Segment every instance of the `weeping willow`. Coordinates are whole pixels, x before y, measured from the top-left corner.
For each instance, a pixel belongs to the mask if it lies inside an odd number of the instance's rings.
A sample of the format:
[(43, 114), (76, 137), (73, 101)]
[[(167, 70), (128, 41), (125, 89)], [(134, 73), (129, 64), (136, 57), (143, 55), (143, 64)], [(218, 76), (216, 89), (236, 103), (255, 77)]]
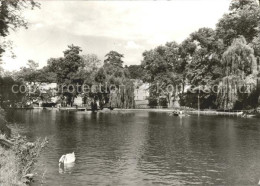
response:
[(125, 81), (123, 85), (117, 86), (112, 92), (111, 90), (110, 97), (110, 103), (111, 107), (118, 108), (126, 108), (126, 109), (130, 108), (134, 108), (134, 86), (133, 82), (129, 81)]
[(219, 85), (219, 90), (217, 96), (219, 108), (224, 109), (235, 109), (240, 102), (240, 109), (242, 103), (243, 105), (245, 99), (249, 97), (252, 92), (256, 89), (257, 83), (257, 66), (256, 59), (254, 55), (254, 51), (246, 42), (245, 38), (241, 36), (233, 41), (232, 45), (224, 52), (222, 60), (225, 75)]

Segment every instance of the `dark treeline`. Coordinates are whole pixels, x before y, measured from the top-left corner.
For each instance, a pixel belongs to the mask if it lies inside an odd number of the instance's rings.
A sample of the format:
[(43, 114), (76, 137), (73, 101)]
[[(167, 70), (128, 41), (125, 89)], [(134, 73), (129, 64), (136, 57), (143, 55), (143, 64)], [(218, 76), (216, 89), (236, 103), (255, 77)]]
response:
[[(40, 88), (40, 83), (57, 83), (58, 87), (55, 93), (63, 104), (72, 106), (75, 98), (80, 95), (85, 100), (98, 101), (103, 104), (108, 104), (109, 106), (123, 108), (132, 108), (134, 105), (134, 85), (127, 67), (123, 68), (123, 55), (115, 51), (110, 51), (105, 57), (103, 65), (101, 65), (101, 62), (95, 54), (81, 55), (82, 49), (78, 46), (70, 45), (67, 50), (63, 51), (64, 55), (63, 57), (49, 59), (46, 66), (41, 69), (38, 69), (38, 64), (31, 60), (28, 61), (27, 66), (22, 68), (17, 72), (13, 72), (11, 75), (14, 80), (12, 81), (22, 84), (27, 83), (32, 90), (28, 89), (25, 94), (23, 91), (22, 105), (29, 101), (34, 102), (32, 101), (40, 97), (43, 102), (48, 102), (53, 95), (52, 91), (42, 94)], [(13, 86), (9, 86), (6, 90), (10, 92)], [(11, 100), (4, 97), (4, 100)]]
[[(229, 12), (223, 15), (216, 25), (216, 29), (206, 28), (202, 28), (190, 34), (190, 36), (181, 43), (170, 42), (143, 53), (143, 60), (141, 66), (145, 75), (143, 79), (151, 84), (150, 89), (150, 99), (154, 104), (158, 104), (158, 96), (165, 96), (169, 105), (172, 100), (180, 100), (181, 105), (196, 108), (198, 108), (198, 96), (199, 96), (201, 108), (236, 109), (246, 109), (257, 107), (259, 94), (257, 86), (257, 78), (259, 74), (260, 44), (260, 36), (259, 32), (260, 22), (260, 8), (255, 0), (233, 0), (230, 5)], [(176, 85), (189, 85), (193, 87), (192, 93), (181, 90), (176, 90), (168, 93), (164, 91), (158, 91), (155, 85), (159, 82), (165, 89), (169, 84)], [(218, 91), (202, 92), (201, 89), (210, 89), (217, 86)]]
[[(36, 82), (54, 82), (66, 88), (57, 92), (61, 100), (66, 102), (66, 104), (72, 105), (73, 101), (81, 92), (75, 91), (71, 93), (70, 89), (76, 89), (77, 85), (81, 91), (84, 85), (92, 86), (102, 84), (101, 90), (91, 91), (83, 95), (84, 99), (94, 99), (113, 106), (113, 107), (128, 108), (134, 107), (134, 79), (140, 79), (150, 84), (150, 96), (149, 100), (151, 106), (162, 105), (174, 106), (171, 104), (177, 100), (183, 106), (198, 108), (198, 99), (202, 108), (227, 109), (246, 109), (257, 108), (259, 101), (258, 83), (260, 56), (260, 10), (259, 6), (255, 0), (233, 0), (230, 5), (229, 12), (223, 15), (216, 25), (216, 29), (206, 28), (202, 28), (190, 34), (189, 37), (179, 44), (173, 41), (157, 47), (153, 49), (143, 52), (143, 58), (140, 65), (123, 66), (123, 55), (115, 51), (111, 51), (106, 55), (103, 64), (95, 54), (82, 55), (81, 47), (77, 46), (71, 45), (64, 51), (64, 55), (59, 58), (50, 58), (44, 68), (38, 70), (38, 64), (33, 61), (28, 61), (28, 67), (21, 68), (21, 70), (5, 76), (12, 76), (13, 81), (21, 83), (28, 82), (32, 84)], [(35, 94), (26, 95), (24, 99), (32, 99), (39, 96), (36, 91)], [(170, 86), (175, 88), (170, 91), (165, 91)], [(124, 91), (120, 91), (120, 85), (124, 85)], [(105, 86), (115, 85), (112, 90)], [(2, 93), (3, 100), (9, 99)], [(48, 100), (50, 97), (46, 96), (41, 98)], [(14, 99), (18, 99), (20, 95), (16, 95)], [(174, 86), (183, 87), (177, 89)], [(193, 91), (186, 91), (187, 88)], [(157, 88), (159, 83), (160, 89)], [(0, 83), (4, 81), (5, 77)]]

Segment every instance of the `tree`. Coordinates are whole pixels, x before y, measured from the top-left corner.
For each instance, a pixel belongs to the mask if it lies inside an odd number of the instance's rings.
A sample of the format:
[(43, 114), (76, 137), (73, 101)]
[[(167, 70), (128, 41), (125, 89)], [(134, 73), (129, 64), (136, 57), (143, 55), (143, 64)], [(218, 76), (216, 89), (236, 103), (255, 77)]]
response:
[(219, 85), (218, 102), (220, 108), (227, 109), (244, 108), (243, 101), (247, 99), (250, 95), (252, 91), (251, 87), (256, 88), (256, 83), (257, 67), (256, 60), (254, 55), (254, 51), (247, 43), (244, 37), (241, 36), (233, 41), (231, 46), (227, 48), (223, 55), (223, 59), (222, 61), (224, 69), (225, 75)]
[(144, 81), (145, 79), (145, 81), (150, 83), (153, 82), (158, 75), (164, 73), (168, 71), (173, 71), (173, 61), (167, 59), (167, 53), (169, 49), (169, 47), (167, 46), (159, 46), (154, 49), (149, 51), (145, 51), (143, 54), (142, 66), (143, 66), (145, 73)]
[(68, 84), (77, 81), (74, 77), (77, 72), (79, 68), (83, 66), (83, 61), (81, 56), (79, 55), (82, 50), (81, 51), (80, 47), (72, 45), (69, 45), (67, 50), (64, 51), (64, 57), (58, 58), (52, 58), (48, 60), (48, 65), (51, 71), (56, 72), (57, 74), (57, 82), (61, 84), (63, 83)]
[(38, 63), (32, 60), (28, 60), (27, 65), (29, 67), (22, 67), (15, 75), (15, 79), (30, 82), (37, 82), (37, 78), (36, 77), (38, 74), (37, 69), (39, 65)]
[(6, 108), (4, 107), (10, 107), (10, 105), (14, 106), (17, 102), (21, 101), (24, 94), (19, 91), (16, 93), (12, 92), (12, 89), (13, 85), (18, 85), (18, 86), (22, 84), (21, 82), (17, 81), (15, 81), (12, 77), (8, 76), (4, 77), (0, 77), (0, 107)]
[(115, 51), (110, 51), (109, 53), (105, 55), (106, 59), (104, 60), (104, 64), (106, 65), (108, 64), (119, 67), (123, 67), (123, 63), (122, 58), (124, 57), (123, 54), (121, 54)]
[[(183, 77), (181, 76), (182, 66), (180, 62), (179, 45), (174, 42), (170, 42), (163, 46), (159, 46), (149, 51), (145, 51), (143, 54), (142, 66), (144, 70), (144, 81), (150, 83), (150, 96), (153, 97), (159, 98), (159, 96), (165, 96), (169, 105), (171, 104), (171, 97), (176, 96), (172, 94), (176, 91), (175, 87), (182, 83)], [(166, 88), (170, 84), (175, 90), (167, 91)]]
[(80, 80), (80, 79), (85, 83), (91, 85), (93, 83), (95, 74), (96, 74), (98, 70), (101, 65), (101, 61), (102, 60), (98, 59), (97, 55), (93, 54), (89, 54), (81, 56), (82, 60), (82, 66), (80, 66), (77, 72), (74, 77), (76, 79)]
[(133, 82), (129, 78), (129, 72), (127, 68), (123, 68), (123, 60), (122, 62), (123, 55), (115, 51), (110, 51), (106, 56), (103, 66), (95, 73), (94, 77), (95, 83), (102, 86), (97, 91), (88, 95), (90, 97), (93, 99), (98, 100), (102, 103), (108, 103), (111, 107), (128, 108), (132, 108), (134, 105), (134, 86)]
[(225, 45), (228, 46), (232, 43), (233, 39), (237, 38), (239, 35), (243, 35), (245, 38), (247, 42), (251, 42), (255, 36), (259, 33), (260, 15), (260, 10), (255, 0), (232, 0), (229, 10), (231, 11), (227, 14), (224, 14), (224, 15), (219, 21), (216, 26), (216, 30), (218, 37), (223, 39)]
[(258, 36), (254, 38), (251, 44), (250, 43), (251, 46), (254, 50), (255, 57), (257, 58), (257, 64), (259, 67), (260, 63), (260, 34), (258, 34)]
[[(0, 76), (3, 76), (4, 70), (1, 65), (2, 65), (1, 60), (0, 63)], [(1, 59), (1, 55), (0, 57)]]
[(6, 0), (8, 1), (1, 1), (0, 8), (0, 36), (3, 37), (7, 36), (9, 33), (9, 29), (15, 30), (20, 27), (24, 27), (27, 28), (28, 24), (28, 22), (22, 17), (21, 12), (29, 8), (33, 9), (33, 8), (41, 6), (39, 4), (39, 3), (32, 0), (14, 0), (10, 1)]
[(186, 76), (189, 81), (192, 85), (198, 86), (203, 85), (208, 85), (212, 84), (216, 80), (221, 77), (222, 73), (221, 62), (221, 57), (223, 49), (223, 44), (221, 40), (217, 39), (216, 33), (213, 29), (207, 28), (201, 28), (196, 32), (192, 33), (188, 41), (193, 44), (187, 45), (193, 47), (189, 54), (189, 59), (188, 63), (186, 67), (187, 71)]
[(80, 93), (77, 91), (77, 85), (82, 85), (84, 81), (84, 79), (83, 78), (78, 76), (78, 71), (82, 66), (83, 68), (83, 60), (81, 56), (80, 55), (81, 49), (79, 46), (69, 45), (67, 50), (64, 51), (64, 57), (58, 58), (52, 58), (48, 60), (48, 68), (49, 68), (51, 72), (53, 72), (57, 74), (57, 83), (63, 88), (61, 88), (59, 93), (67, 98), (67, 103), (71, 105), (72, 105), (75, 96), (76, 96)]
[(257, 66), (253, 48), (250, 47), (243, 36), (241, 36), (233, 41), (232, 45), (224, 52), (223, 57), (223, 63), (222, 61), (225, 70), (225, 74), (226, 76), (233, 75), (242, 76), (240, 77), (244, 79), (247, 75), (258, 72), (257, 71)]
[(14, 31), (21, 27), (27, 28), (28, 24), (28, 23), (22, 15), (22, 12), (26, 9), (33, 9), (36, 7), (40, 7), (39, 3), (33, 0), (2, 0), (0, 3), (0, 37), (1, 41), (0, 48), (0, 57), (3, 52), (5, 52), (7, 42), (4, 42), (4, 37), (5, 37), (9, 34), (10, 30), (14, 30)]
[(128, 78), (127, 75), (129, 74), (127, 70), (123, 68), (123, 60), (122, 62), (123, 55), (115, 51), (110, 51), (107, 55), (106, 53), (106, 58), (104, 61), (104, 63), (103, 68), (106, 75), (107, 82), (111, 84), (115, 84), (118, 86), (122, 83), (122, 79), (127, 78)]
[(125, 67), (128, 69), (129, 73), (130, 80), (131, 79), (141, 79), (143, 78), (143, 74), (144, 70), (141, 65), (130, 65), (129, 67)]
[(36, 62), (32, 60), (28, 60), (27, 65), (30, 67), (28, 68), (35, 71), (35, 69), (36, 71), (39, 66), (39, 63)]
[(100, 68), (95, 75), (95, 81), (98, 83), (104, 84), (106, 79), (106, 75), (104, 69), (105, 68)]
[(90, 72), (97, 71), (98, 69), (101, 65), (101, 61), (96, 54), (86, 54), (88, 55), (83, 55), (82, 57), (83, 63), (83, 67), (82, 67), (85, 71)]
[(256, 56), (260, 56), (260, 34), (258, 34), (258, 36), (254, 38), (254, 39), (251, 44), (254, 49), (255, 54)]

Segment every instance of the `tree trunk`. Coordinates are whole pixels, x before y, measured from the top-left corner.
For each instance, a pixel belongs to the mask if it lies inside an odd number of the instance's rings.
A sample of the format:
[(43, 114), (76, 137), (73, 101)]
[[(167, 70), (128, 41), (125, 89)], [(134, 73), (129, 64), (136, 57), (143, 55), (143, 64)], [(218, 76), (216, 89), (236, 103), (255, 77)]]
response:
[(3, 139), (0, 139), (0, 142), (1, 146), (8, 147), (6, 148), (10, 148), (14, 145), (13, 144), (11, 141)]
[(0, 133), (5, 134), (8, 139), (11, 135), (11, 129), (10, 128), (6, 126), (6, 121), (4, 119), (0, 118)]
[(168, 108), (172, 107), (171, 99), (172, 97), (172, 93), (169, 93), (168, 97), (167, 95), (168, 101)]

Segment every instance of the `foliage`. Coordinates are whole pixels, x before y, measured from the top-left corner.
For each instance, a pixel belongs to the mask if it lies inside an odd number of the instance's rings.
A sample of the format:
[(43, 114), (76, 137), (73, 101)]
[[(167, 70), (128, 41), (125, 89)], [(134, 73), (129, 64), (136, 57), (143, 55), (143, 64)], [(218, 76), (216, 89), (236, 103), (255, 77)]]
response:
[[(1, 185), (27, 185), (30, 180), (26, 179), (25, 176), (34, 173), (34, 170), (37, 163), (38, 158), (41, 152), (46, 145), (47, 143), (47, 139), (41, 140), (39, 139), (33, 143), (26, 141), (28, 140), (24, 137), (17, 135), (14, 139), (14, 144), (11, 149), (8, 150), (1, 147), (0, 148), (0, 163), (1, 167), (0, 172), (1, 177), (0, 182)], [(5, 139), (5, 136), (1, 135), (0, 136), (1, 139)]]
[(190, 89), (185, 93), (183, 93), (179, 95), (180, 99), (180, 105), (183, 106), (191, 108), (202, 109), (217, 109), (216, 96), (215, 94), (210, 94), (203, 91), (204, 89), (205, 91), (206, 87), (199, 86), (201, 87), (195, 87), (194, 89)]
[(168, 100), (167, 99), (162, 97), (163, 98), (159, 98), (159, 105), (164, 107), (168, 105)]
[(1, 56), (6, 50), (11, 48), (11, 46), (10, 42), (6, 41), (4, 41), (4, 38), (8, 35), (10, 30), (14, 31), (21, 27), (27, 28), (28, 24), (28, 23), (22, 15), (23, 11), (27, 9), (34, 9), (35, 7), (39, 8), (40, 4), (37, 2), (33, 0), (2, 0), (0, 3), (0, 38), (2, 43), (0, 45), (0, 58), (1, 60)]
[(106, 83), (109, 88), (104, 91), (110, 94), (103, 94), (103, 100), (109, 100), (110, 105), (113, 107), (126, 108), (130, 108), (134, 107), (134, 86), (133, 82), (129, 78), (129, 72), (127, 68), (123, 68), (123, 60), (122, 62), (123, 55), (115, 51), (111, 51), (106, 55), (107, 59), (105, 59), (103, 67), (100, 70), (97, 74), (95, 78), (95, 80), (99, 83)]
[(104, 63), (105, 65), (110, 64), (110, 65), (118, 67), (122, 67), (123, 63), (122, 58), (124, 57), (123, 54), (121, 54), (115, 51), (110, 51), (109, 53), (105, 55), (106, 59), (105, 58)]
[(257, 60), (257, 63), (259, 66), (260, 62), (260, 32), (257, 37), (254, 38), (251, 44), (250, 44), (253, 49), (254, 49), (254, 53)]
[(0, 135), (2, 135), (2, 134), (9, 138), (11, 134), (11, 130), (10, 128), (6, 126), (6, 122), (7, 123), (5, 119), (6, 114), (4, 110), (0, 107)]
[(178, 57), (176, 56), (178, 48), (176, 42), (171, 45), (170, 44), (163, 46), (159, 46), (154, 49), (149, 51), (145, 51), (143, 54), (143, 58), (142, 65), (144, 67), (145, 75), (144, 80), (147, 82), (154, 82), (155, 78), (160, 74), (170, 71), (171, 71), (175, 70), (173, 69), (174, 63), (177, 61), (173, 61)]
[(190, 83), (190, 84), (198, 86), (201, 85), (206, 85), (221, 77), (222, 73), (222, 69), (220, 61), (221, 61), (221, 51), (223, 50), (223, 46), (222, 41), (217, 39), (215, 31), (209, 28), (201, 28), (196, 32), (192, 33), (188, 41), (192, 43), (193, 49), (189, 55), (189, 61), (186, 67), (187, 68), (187, 72), (186, 76)]
[(83, 68), (86, 72), (94, 72), (92, 71), (96, 72), (99, 69), (101, 65), (101, 61), (96, 54), (88, 54), (86, 55), (82, 55), (83, 65), (82, 69)]
[(1, 178), (0, 181), (0, 185), (10, 185), (25, 186), (25, 184), (23, 184), (22, 185), (20, 176), (18, 174), (19, 170), (17, 164), (18, 164), (16, 160), (14, 152), (10, 150), (7, 150), (3, 148), (0, 145), (0, 166), (1, 164), (0, 173)]
[(129, 72), (129, 78), (132, 79), (141, 79), (143, 78), (143, 74), (144, 70), (141, 65), (131, 65), (127, 67), (127, 68)]
[(14, 137), (15, 141), (14, 142), (13, 150), (15, 153), (16, 158), (19, 163), (19, 173), (21, 177), (22, 177), (32, 172), (34, 167), (37, 162), (37, 158), (38, 158), (41, 152), (48, 142), (46, 138), (42, 140), (41, 139), (37, 139), (34, 143), (30, 142), (23, 136), (18, 135)]
[(38, 66), (40, 65), (32, 60), (28, 60), (27, 65), (29, 67), (22, 67), (18, 73), (16, 73), (15, 78), (18, 80), (26, 81), (31, 82), (35, 82), (36, 78), (38, 74), (37, 71)]
[(256, 56), (260, 57), (260, 32), (257, 37), (255, 37), (251, 44), (254, 50)]
[[(103, 66), (95, 54), (80, 55), (82, 49), (78, 46), (70, 45), (64, 52), (64, 56), (59, 58), (50, 58), (46, 67), (39, 69), (37, 64), (33, 61), (28, 61), (28, 67), (25, 67), (15, 74), (15, 80), (19, 80), (33, 83), (38, 82), (55, 82), (62, 86), (59, 93), (61, 100), (65, 100), (68, 104), (72, 105), (74, 98), (80, 95), (86, 100), (98, 100), (103, 104), (109, 104), (115, 107), (129, 108), (134, 106), (134, 92), (133, 79), (140, 79), (150, 84), (151, 105), (157, 105), (160, 97), (166, 98), (168, 106), (172, 106), (172, 100), (176, 100), (180, 99), (181, 104), (186, 106), (198, 108), (198, 95), (200, 102), (200, 108), (238, 108), (246, 106), (245, 101), (251, 99), (256, 98), (258, 95), (256, 86), (249, 94), (235, 94), (231, 92), (239, 85), (246, 89), (245, 84), (252, 81), (254, 86), (256, 85), (256, 79), (259, 75), (260, 53), (260, 37), (259, 33), (260, 23), (260, 10), (255, 0), (232, 0), (230, 5), (229, 12), (222, 17), (217, 24), (215, 30), (210, 28), (201, 28), (191, 34), (183, 42), (179, 44), (173, 41), (143, 52), (143, 59), (140, 65), (132, 65), (123, 67), (123, 59), (124, 55), (116, 51), (111, 51), (106, 54)], [(204, 93), (198, 92), (192, 93), (184, 91), (185, 87), (191, 86), (197, 90), (201, 87), (211, 87), (218, 84), (219, 92), (214, 92)], [(87, 85), (91, 88), (91, 92), (83, 94), (77, 91), (71, 93), (71, 89), (83, 91), (83, 85)], [(31, 97), (36, 98), (38, 95), (38, 89)], [(253, 103), (249, 106), (257, 107)], [(231, 87), (225, 89), (227, 85)]]
[(181, 67), (179, 59), (180, 57), (178, 44), (174, 42), (170, 42), (172, 43), (167, 43), (163, 46), (156, 47), (155, 49), (148, 51), (143, 52), (143, 58), (142, 65), (144, 69), (144, 81), (150, 83), (150, 95), (155, 97), (162, 96), (166, 96), (168, 104), (170, 104), (170, 100), (173, 95), (173, 91), (167, 91), (166, 88), (169, 85), (178, 85), (183, 82), (182, 70), (179, 68)]
[(80, 55), (81, 49), (79, 46), (69, 45), (67, 50), (64, 51), (64, 57), (56, 58), (52, 58), (48, 60), (48, 67), (50, 71), (51, 72), (56, 73), (57, 80), (56, 80), (60, 87), (60, 92), (61, 96), (65, 96), (67, 97), (67, 101), (70, 105), (73, 103), (74, 97), (78, 95), (78, 91), (75, 91), (76, 89), (77, 84), (81, 85), (83, 84), (83, 80), (82, 78), (78, 76), (78, 70), (84, 65), (83, 60), (81, 56)]
[(0, 120), (6, 121), (5, 120), (5, 118), (6, 114), (4, 110), (0, 107)]
[(13, 85), (17, 85), (17, 86), (21, 85), (21, 82), (15, 81), (12, 77), (8, 76), (4, 77), (0, 77), (0, 106), (5, 107), (9, 107), (10, 105), (14, 105), (21, 100), (24, 95), (24, 94), (20, 92), (16, 93), (15, 94), (12, 90)]
[(28, 24), (27, 21), (22, 17), (21, 12), (25, 10), (25, 9), (39, 7), (39, 3), (32, 0), (13, 0), (11, 1), (1, 1), (0, 8), (0, 13), (1, 17), (0, 22), (1, 27), (0, 28), (0, 36), (4, 37), (8, 35), (10, 29), (14, 30), (20, 27), (25, 27), (26, 29)]
[[(176, 86), (182, 84), (182, 88), (189, 84), (197, 89), (201, 86), (211, 87), (218, 84), (219, 92), (199, 93), (200, 107), (204, 108), (208, 107), (213, 108), (235, 108), (237, 102), (244, 102), (249, 99), (256, 98), (258, 93), (252, 92), (245, 94), (232, 95), (233, 87), (240, 85), (244, 88), (249, 76), (253, 77), (254, 81), (253, 85), (256, 86), (256, 76), (258, 73), (258, 65), (260, 64), (259, 35), (260, 9), (254, 0), (233, 0), (230, 5), (230, 12), (222, 17), (218, 23), (216, 30), (208, 28), (202, 28), (192, 34), (178, 46), (174, 42), (164, 45), (143, 53), (143, 57), (142, 66), (144, 70), (144, 81), (151, 83), (150, 90), (150, 95), (154, 97), (166, 96), (169, 103), (172, 97), (180, 94), (180, 100), (183, 105), (196, 108), (198, 103), (198, 94), (188, 92), (184, 94), (181, 90), (176, 90), (171, 94), (164, 91), (170, 85)], [(223, 94), (222, 90), (227, 84), (232, 87)], [(156, 84), (160, 84), (159, 92)], [(234, 84), (230, 84), (231, 80)]]
[(232, 0), (230, 7), (230, 12), (222, 17), (218, 23), (217, 26), (216, 30), (218, 37), (223, 39), (225, 45), (228, 46), (232, 43), (233, 39), (237, 38), (239, 35), (243, 35), (245, 38), (247, 42), (251, 42), (255, 36), (259, 33), (260, 14), (260, 10), (255, 0)]
[(252, 85), (252, 86), (256, 87), (256, 81), (257, 67), (256, 60), (254, 56), (254, 51), (249, 45), (248, 46), (244, 37), (241, 37), (234, 40), (231, 46), (224, 52), (223, 57), (223, 63), (225, 71), (225, 76), (224, 76), (220, 85), (220, 90), (218, 94), (218, 101), (220, 108), (226, 109), (241, 108), (245, 106), (238, 106), (240, 101), (240, 105), (246, 100), (250, 97), (250, 93), (252, 93), (252, 90), (246, 91), (248, 85)]
[(19, 69), (21, 70), (17, 72), (14, 74), (14, 79), (19, 81), (32, 83), (41, 82), (49, 83), (56, 82), (57, 76), (55, 72), (54, 73), (50, 67), (50, 66), (43, 67), (42, 69), (38, 69), (39, 66), (40, 65), (32, 60), (29, 60), (27, 63), (27, 67), (23, 67)]
[[(249, 45), (248, 46), (245, 39), (242, 35), (240, 38), (235, 39), (230, 47), (224, 52), (223, 57), (223, 62), (224, 67), (226, 70), (225, 74), (226, 76), (231, 75), (244, 75), (242, 74), (248, 75), (252, 73), (256, 73), (257, 69), (256, 58), (255, 60), (254, 51)], [(243, 78), (245, 77), (240, 77)]]
[(150, 97), (148, 100), (148, 105), (151, 107), (158, 106), (158, 99), (155, 97)]

